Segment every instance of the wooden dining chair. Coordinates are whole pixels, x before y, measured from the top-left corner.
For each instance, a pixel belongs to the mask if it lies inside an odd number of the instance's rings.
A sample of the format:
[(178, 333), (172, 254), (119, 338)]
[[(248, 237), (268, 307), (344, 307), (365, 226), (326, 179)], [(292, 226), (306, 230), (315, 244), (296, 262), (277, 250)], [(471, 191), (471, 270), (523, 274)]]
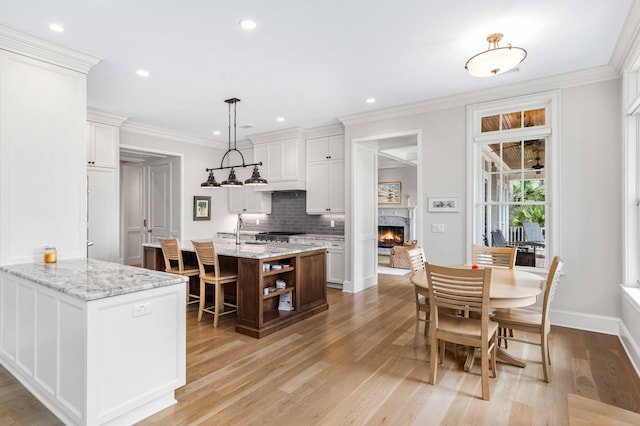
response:
[[(416, 315), (415, 322), (415, 326), (414, 347), (417, 347), (417, 341), (420, 330), (420, 323), (424, 323), (424, 336), (427, 336), (428, 332), (429, 314), (428, 292), (424, 289), (420, 289), (414, 285)], [(418, 273), (424, 272), (425, 268), (424, 264), (425, 260), (424, 251), (422, 247), (417, 247), (406, 251), (411, 271), (411, 275)]]
[[(238, 275), (234, 272), (221, 271), (216, 250), (213, 241), (203, 241), (205, 242), (192, 241), (197, 256), (199, 267), (200, 289), (201, 295), (198, 314), (198, 321), (201, 321), (204, 312), (211, 313), (214, 317), (213, 326), (217, 327), (220, 316), (237, 312), (237, 303), (224, 302), (225, 295), (223, 287), (226, 284), (236, 284), (236, 297), (238, 297), (237, 286)], [(206, 287), (207, 283), (214, 286), (214, 305), (205, 306)], [(232, 309), (225, 310), (225, 306)]]
[[(425, 266), (429, 289), (431, 354), (430, 359), (430, 384), (436, 384), (438, 362), (443, 364), (445, 341), (474, 348), (480, 348), (481, 360), (482, 399), (490, 400), (489, 379), (489, 359), (491, 362), (492, 376), (496, 378), (496, 342), (498, 323), (491, 320), (489, 314), (491, 268), (475, 269), (454, 268), (432, 265), (427, 262)], [(442, 308), (460, 311), (468, 311), (478, 313), (480, 318), (455, 316), (439, 312)]]
[(492, 320), (498, 322), (499, 326), (502, 330), (509, 329), (516, 331), (520, 331), (539, 335), (538, 341), (514, 337), (510, 335), (504, 335), (500, 336), (501, 339), (510, 340), (541, 346), (541, 357), (543, 368), (544, 379), (546, 383), (550, 382), (547, 366), (551, 364), (548, 337), (551, 324), (549, 318), (549, 313), (550, 305), (555, 295), (560, 276), (560, 272), (564, 263), (559, 256), (555, 256), (552, 261), (549, 271), (544, 290), (544, 298), (542, 306), (542, 312), (537, 312), (527, 309), (520, 308), (504, 309), (496, 309), (493, 313)]
[[(169, 273), (175, 274), (188, 277), (199, 275), (199, 269), (195, 268), (185, 268), (182, 252), (178, 240), (174, 238), (168, 239), (161, 238), (159, 239), (165, 263), (165, 271)], [(199, 303), (200, 295), (191, 293), (190, 288), (190, 283), (188, 280), (187, 285), (187, 304)]]
[(510, 269), (514, 268), (515, 264), (517, 249), (516, 247), (491, 247), (479, 245), (472, 245), (472, 263), (477, 265), (490, 266), (497, 266), (506, 267)]

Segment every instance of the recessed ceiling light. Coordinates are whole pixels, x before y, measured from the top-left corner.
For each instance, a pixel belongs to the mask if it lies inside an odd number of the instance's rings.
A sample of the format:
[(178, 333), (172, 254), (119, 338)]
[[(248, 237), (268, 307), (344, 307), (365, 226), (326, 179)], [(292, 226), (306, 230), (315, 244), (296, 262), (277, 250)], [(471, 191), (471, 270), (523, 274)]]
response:
[(220, 135), (221, 133), (221, 132), (217, 130), (212, 132), (214, 133), (212, 134), (216, 135)]
[(138, 69), (136, 72), (137, 75), (141, 77), (149, 77), (149, 71), (142, 69)]
[(248, 19), (244, 19), (239, 22), (240, 27), (245, 30), (254, 30), (257, 26), (256, 22), (252, 20)]
[(375, 103), (376, 101), (376, 99), (372, 97), (370, 97), (366, 99), (366, 102), (369, 103)]
[(276, 121), (280, 122), (284, 122), (285, 120), (285, 118), (283, 117), (278, 117), (277, 116)]
[(48, 28), (52, 31), (60, 33), (64, 32), (64, 27), (63, 27), (59, 24), (55, 23), (51, 23)]

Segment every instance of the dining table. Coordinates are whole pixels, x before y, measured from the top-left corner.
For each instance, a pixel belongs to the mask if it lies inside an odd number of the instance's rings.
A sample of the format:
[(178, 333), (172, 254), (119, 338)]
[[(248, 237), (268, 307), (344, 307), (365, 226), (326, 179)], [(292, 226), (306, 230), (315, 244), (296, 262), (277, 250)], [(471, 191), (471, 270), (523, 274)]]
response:
[[(490, 309), (525, 307), (535, 304), (538, 296), (542, 293), (544, 279), (535, 273), (517, 269), (512, 269), (501, 267), (491, 267), (490, 304)], [(429, 291), (428, 282), (425, 271), (418, 271), (410, 276), (410, 280), (418, 293), (429, 299)], [(501, 362), (520, 367), (526, 367), (525, 362), (509, 353), (499, 346), (496, 352), (496, 358)], [(474, 357), (472, 352), (465, 363), (465, 370), (470, 369), (473, 364)], [(471, 265), (453, 266), (457, 268), (471, 269)]]

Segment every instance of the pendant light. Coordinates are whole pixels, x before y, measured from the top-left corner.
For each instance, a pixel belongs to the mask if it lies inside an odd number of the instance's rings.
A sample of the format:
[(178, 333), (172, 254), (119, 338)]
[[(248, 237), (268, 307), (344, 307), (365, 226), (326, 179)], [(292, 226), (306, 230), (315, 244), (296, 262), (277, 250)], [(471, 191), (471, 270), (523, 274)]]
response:
[(465, 67), (471, 76), (478, 77), (486, 77), (498, 75), (506, 72), (514, 68), (522, 62), (526, 57), (527, 53), (525, 49), (518, 47), (514, 47), (509, 44), (505, 47), (499, 47), (499, 43), (503, 37), (502, 33), (488, 35), (487, 39), (489, 46), (488, 50), (479, 53), (470, 58), (465, 65)]
[[(228, 126), (229, 132), (228, 149), (223, 156), (219, 167), (215, 168), (205, 168), (209, 175), (207, 181), (202, 183), (200, 187), (209, 188), (229, 187), (234, 188), (243, 186), (243, 182), (237, 179), (234, 169), (240, 167), (244, 168), (253, 166), (253, 172), (251, 177), (244, 182), (247, 186), (258, 186), (268, 184), (267, 180), (261, 177), (258, 167), (263, 165), (262, 162), (246, 164), (243, 154), (237, 148), (236, 134), (237, 128), (236, 104), (241, 100), (236, 98), (232, 98), (224, 101), (228, 104), (229, 116), (229, 122)], [(235, 151), (240, 157), (243, 163), (230, 166), (224, 166), (224, 159)], [(228, 178), (221, 183), (216, 182), (213, 172), (215, 170), (225, 170), (230, 169)], [(231, 107), (233, 104), (233, 148), (231, 143), (232, 139)]]

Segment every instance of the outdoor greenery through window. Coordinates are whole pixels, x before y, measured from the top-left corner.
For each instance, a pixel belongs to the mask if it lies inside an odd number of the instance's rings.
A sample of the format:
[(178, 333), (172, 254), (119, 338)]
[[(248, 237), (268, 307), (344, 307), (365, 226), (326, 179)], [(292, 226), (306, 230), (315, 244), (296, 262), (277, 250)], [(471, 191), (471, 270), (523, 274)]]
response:
[(482, 236), (486, 245), (499, 246), (518, 246), (517, 264), (524, 266), (541, 267), (546, 266), (545, 245), (545, 233), (547, 202), (547, 192), (545, 176), (546, 157), (545, 152), (545, 138), (492, 143), (488, 142), (480, 145), (480, 167), (482, 178), (481, 195), (477, 206), (479, 210)]

